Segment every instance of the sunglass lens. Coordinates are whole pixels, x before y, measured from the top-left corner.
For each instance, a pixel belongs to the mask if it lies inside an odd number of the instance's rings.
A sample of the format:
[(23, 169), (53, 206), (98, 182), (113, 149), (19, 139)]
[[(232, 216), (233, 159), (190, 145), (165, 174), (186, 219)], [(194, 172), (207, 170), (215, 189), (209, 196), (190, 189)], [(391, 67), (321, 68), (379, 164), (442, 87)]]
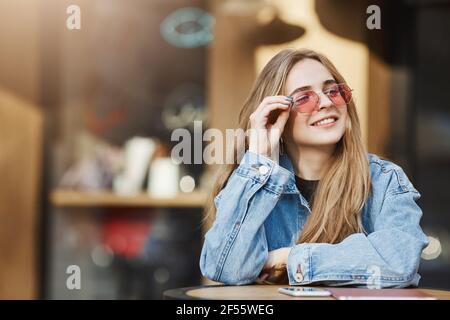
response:
[(319, 98), (317, 94), (316, 93), (312, 91), (307, 91), (309, 92), (303, 92), (298, 94), (294, 96), (294, 108), (295, 108), (300, 112), (304, 113), (308, 113), (312, 112), (317, 104)]
[(340, 84), (339, 87), (339, 91), (343, 99), (346, 104), (350, 102), (352, 97), (351, 89), (346, 85), (344, 84)]

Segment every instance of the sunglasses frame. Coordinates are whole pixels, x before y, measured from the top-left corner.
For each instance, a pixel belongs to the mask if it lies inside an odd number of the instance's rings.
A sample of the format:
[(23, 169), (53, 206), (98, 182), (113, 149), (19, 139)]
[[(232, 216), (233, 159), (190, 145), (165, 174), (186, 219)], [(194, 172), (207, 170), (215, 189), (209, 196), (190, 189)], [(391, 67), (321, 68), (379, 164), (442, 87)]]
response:
[[(345, 86), (348, 90), (347, 90), (350, 95), (350, 98), (347, 103), (341, 93), (341, 90), (339, 90), (341, 96), (345, 103), (341, 105), (335, 105), (338, 106), (347, 105), (352, 101), (353, 97), (352, 93), (353, 89), (352, 89), (345, 83), (335, 83), (337, 84), (333, 84), (330, 88), (332, 88), (336, 86), (339, 87)], [(304, 113), (311, 113), (316, 109), (319, 104), (320, 106), (321, 98), (320, 96), (316, 91), (312, 90), (305, 90), (305, 91), (298, 92), (303, 94), (307, 93), (312, 92), (317, 96), (317, 101), (314, 107), (311, 111), (308, 112), (300, 111), (300, 107), (298, 110), (299, 112)], [(296, 101), (294, 97), (295, 94), (288, 95), (293, 98), (293, 106), (296, 102)], [(328, 94), (322, 91), (328, 98), (334, 104), (333, 100), (328, 95)]]

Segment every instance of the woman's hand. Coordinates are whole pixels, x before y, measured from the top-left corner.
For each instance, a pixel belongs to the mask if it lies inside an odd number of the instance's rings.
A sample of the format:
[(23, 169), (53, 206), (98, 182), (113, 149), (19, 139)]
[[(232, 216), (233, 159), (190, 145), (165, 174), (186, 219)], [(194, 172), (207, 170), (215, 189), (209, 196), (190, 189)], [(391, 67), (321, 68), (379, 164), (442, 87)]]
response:
[[(269, 96), (264, 99), (253, 113), (249, 117), (250, 124), (249, 147), (249, 151), (266, 156), (272, 159), (274, 155), (273, 153), (278, 145), (282, 133), (289, 116), (290, 111), (290, 107), (292, 103), (292, 98), (285, 96)], [(271, 113), (275, 111), (279, 113), (278, 117), (271, 124)]]
[(270, 253), (261, 273), (258, 278), (259, 281), (264, 281), (270, 279), (273, 275), (285, 270), (287, 265), (288, 259), (289, 254), (292, 248), (290, 247), (281, 248), (268, 252)]

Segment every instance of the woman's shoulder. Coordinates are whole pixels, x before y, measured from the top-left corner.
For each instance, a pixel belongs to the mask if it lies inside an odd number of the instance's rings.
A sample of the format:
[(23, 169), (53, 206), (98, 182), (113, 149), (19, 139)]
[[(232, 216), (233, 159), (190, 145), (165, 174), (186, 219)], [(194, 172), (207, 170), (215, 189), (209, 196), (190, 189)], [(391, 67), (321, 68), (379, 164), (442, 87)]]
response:
[(390, 160), (386, 158), (372, 153), (368, 153), (368, 159), (370, 168), (372, 183), (374, 187), (378, 186), (384, 189), (385, 187), (386, 192), (393, 194), (397, 193), (401, 193), (410, 191), (414, 192), (418, 192), (414, 187), (410, 179), (401, 166)]
[(387, 173), (391, 171), (403, 171), (403, 169), (397, 164), (390, 160), (386, 158), (372, 153), (368, 153), (367, 155), (371, 171), (379, 171), (385, 173)]

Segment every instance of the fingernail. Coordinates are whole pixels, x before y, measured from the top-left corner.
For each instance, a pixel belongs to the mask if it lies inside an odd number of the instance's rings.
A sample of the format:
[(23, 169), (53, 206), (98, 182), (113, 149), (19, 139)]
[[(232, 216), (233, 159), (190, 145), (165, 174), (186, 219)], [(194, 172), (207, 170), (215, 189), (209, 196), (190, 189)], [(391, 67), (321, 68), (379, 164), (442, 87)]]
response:
[(286, 100), (293, 101), (293, 97), (289, 96), (286, 96), (285, 98)]

